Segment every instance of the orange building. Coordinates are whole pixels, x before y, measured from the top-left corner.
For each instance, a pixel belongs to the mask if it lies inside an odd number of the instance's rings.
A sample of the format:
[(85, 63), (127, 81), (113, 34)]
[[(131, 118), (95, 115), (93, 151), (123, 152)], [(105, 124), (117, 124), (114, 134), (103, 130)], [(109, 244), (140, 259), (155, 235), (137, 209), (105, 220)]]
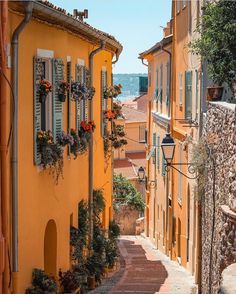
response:
[(169, 217), (170, 211), (169, 213), (170, 179), (165, 171), (165, 167), (160, 146), (162, 140), (165, 136), (170, 124), (170, 82), (172, 47), (172, 25), (170, 21), (164, 31), (164, 36), (162, 40), (146, 51), (140, 54), (139, 59), (146, 59), (148, 62), (149, 82), (148, 95), (149, 100), (148, 135), (147, 163), (146, 168), (147, 178), (145, 230), (146, 235), (150, 238), (157, 247), (160, 250), (169, 255), (169, 249), (168, 245), (169, 237), (168, 233)]
[[(5, 130), (4, 135), (9, 136), (10, 126), (13, 119), (12, 148), (13, 161), (8, 155), (7, 162), (7, 167), (5, 171), (6, 191), (9, 201), (7, 205), (10, 212), (8, 223), (8, 229), (12, 238), (8, 239), (12, 268), (12, 280), (6, 271), (4, 279), (4, 293), (24, 293), (25, 289), (30, 285), (32, 268), (40, 268), (49, 273), (57, 274), (59, 269), (66, 270), (70, 267), (70, 225), (77, 226), (78, 202), (83, 199), (90, 200), (93, 189), (103, 189), (106, 202), (106, 208), (103, 219), (104, 228), (107, 229), (112, 215), (112, 177), (111, 160), (108, 161), (109, 168), (105, 167), (104, 159), (103, 132), (103, 111), (111, 105), (111, 98), (105, 101), (103, 94), (106, 86), (111, 84), (112, 68), (112, 61), (115, 54), (117, 61), (122, 49), (121, 44), (113, 37), (94, 28), (73, 16), (47, 2), (35, 1), (20, 2), (12, 0), (9, 4), (8, 19), (8, 44), (12, 43), (12, 54), (8, 53), (8, 66), (7, 75), (12, 85), (14, 97), (13, 108), (10, 107), (12, 97), (8, 89), (5, 108), (7, 116), (1, 117), (1, 124)], [(63, 130), (67, 134), (72, 129), (79, 130), (81, 121), (94, 120), (96, 127), (89, 143), (89, 149), (75, 159), (70, 152), (70, 148), (64, 148), (63, 163), (63, 176), (56, 185), (50, 170), (42, 168), (42, 161), (37, 138), (38, 131), (52, 130), (54, 143)], [(74, 101), (70, 99), (70, 91), (64, 102), (60, 95), (61, 80), (85, 82), (85, 78), (95, 89), (95, 95), (92, 100)], [(42, 79), (48, 80), (52, 85), (52, 92), (48, 94), (45, 103), (38, 93), (38, 85)], [(4, 137), (5, 143), (9, 137)], [(5, 264), (9, 263), (6, 257)]]

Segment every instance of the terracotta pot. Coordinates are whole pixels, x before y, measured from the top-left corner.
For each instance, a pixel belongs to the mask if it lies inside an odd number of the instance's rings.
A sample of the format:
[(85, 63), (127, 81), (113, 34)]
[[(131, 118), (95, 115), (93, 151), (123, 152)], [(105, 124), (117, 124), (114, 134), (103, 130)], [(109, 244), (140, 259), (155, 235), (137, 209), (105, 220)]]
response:
[(93, 275), (94, 276), (89, 276), (87, 277), (87, 281), (88, 289), (91, 290), (95, 289), (96, 286), (94, 285), (96, 284), (95, 281), (95, 276)]
[(41, 103), (45, 103), (47, 97), (48, 96), (44, 94), (40, 94), (39, 99), (40, 104)]
[(224, 87), (220, 86), (215, 86), (217, 87), (207, 87), (207, 100), (210, 101), (221, 101), (223, 93), (223, 91)]
[(66, 98), (66, 97), (65, 93), (59, 93), (58, 96), (59, 101), (64, 102), (65, 102)]

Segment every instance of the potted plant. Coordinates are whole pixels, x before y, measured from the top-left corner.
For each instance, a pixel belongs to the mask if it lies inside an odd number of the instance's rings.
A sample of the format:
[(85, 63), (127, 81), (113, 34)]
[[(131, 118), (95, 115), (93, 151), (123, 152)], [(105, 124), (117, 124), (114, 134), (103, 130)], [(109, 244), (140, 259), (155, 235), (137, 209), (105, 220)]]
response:
[(94, 132), (94, 131), (96, 127), (95, 123), (93, 122), (95, 121), (88, 121), (90, 122), (85, 121), (81, 121), (80, 125), (81, 129), (82, 132), (85, 133), (90, 133)]
[(95, 88), (93, 87), (87, 87), (86, 84), (80, 84), (82, 83), (72, 81), (71, 86), (71, 88), (72, 98), (77, 101), (82, 100), (87, 100), (85, 99), (91, 100), (95, 94)]
[(80, 292), (80, 278), (76, 272), (74, 271), (69, 270), (65, 272), (62, 272), (60, 268), (59, 273), (59, 280), (61, 291), (61, 293), (67, 294), (71, 293), (75, 294), (79, 294)]
[(48, 293), (56, 294), (57, 292), (57, 284), (55, 278), (51, 275), (46, 274), (43, 270), (39, 269), (34, 269), (32, 275), (32, 287), (28, 288), (25, 293), (28, 294)]
[(109, 109), (110, 110), (105, 110), (104, 113), (105, 118), (109, 120), (110, 121), (113, 119), (117, 118), (116, 115), (116, 114), (113, 110)]
[(190, 43), (189, 45), (192, 52), (200, 56), (207, 64), (209, 76), (215, 85), (208, 87), (208, 94), (207, 96), (208, 100), (214, 101), (221, 100), (223, 89), (223, 83), (227, 83), (233, 93), (233, 89), (236, 81), (236, 68), (235, 39), (231, 36), (235, 36), (236, 30), (234, 22), (231, 20), (235, 19), (236, 2), (234, 1), (218, 0), (220, 1), (207, 1), (203, 9), (204, 12), (196, 31), (200, 34), (200, 38)]
[(39, 90), (38, 88), (39, 96), (39, 102), (41, 103), (45, 103), (47, 97), (49, 93), (50, 92), (52, 91), (52, 87), (51, 83), (47, 80), (46, 79), (42, 79), (41, 81), (40, 79)]
[(119, 85), (115, 85), (108, 87), (107, 86), (105, 90), (104, 91), (104, 98), (106, 99), (111, 98), (115, 98), (123, 92), (121, 92), (122, 86), (120, 84)]
[(68, 90), (69, 92), (69, 84), (65, 81), (61, 81), (58, 88), (58, 97), (61, 102), (65, 102), (66, 98), (66, 94)]
[(61, 134), (58, 138), (58, 141), (60, 145), (64, 147), (64, 146), (68, 145), (72, 146), (74, 143), (74, 137), (72, 135), (68, 134), (66, 134), (63, 130)]

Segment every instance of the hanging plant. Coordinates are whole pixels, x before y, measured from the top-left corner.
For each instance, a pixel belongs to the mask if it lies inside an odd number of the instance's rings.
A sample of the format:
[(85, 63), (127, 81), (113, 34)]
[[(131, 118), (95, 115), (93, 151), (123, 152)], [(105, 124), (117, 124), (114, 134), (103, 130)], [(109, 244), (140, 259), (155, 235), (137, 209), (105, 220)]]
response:
[(122, 105), (120, 103), (114, 102), (113, 105), (113, 110), (116, 116), (116, 118), (123, 118), (122, 111)]
[(52, 86), (50, 82), (48, 80), (44, 79), (43, 78), (40, 82), (38, 91), (39, 95), (39, 102), (41, 103), (45, 103), (46, 99), (48, 95), (52, 90)]
[(80, 84), (82, 83), (72, 81), (71, 86), (72, 99), (76, 101), (85, 100), (90, 100), (94, 97), (95, 93), (95, 88), (93, 87), (88, 87), (84, 84)]
[(58, 97), (61, 102), (65, 102), (66, 98), (66, 93), (69, 92), (70, 86), (66, 81), (61, 81), (58, 88)]
[(104, 90), (104, 98), (106, 99), (111, 98), (115, 98), (123, 92), (121, 92), (122, 86), (120, 84), (119, 85), (115, 85), (108, 87)]
[(74, 159), (76, 159), (78, 155), (82, 155), (83, 154), (87, 151), (88, 147), (88, 142), (85, 136), (83, 137), (79, 135), (75, 129), (71, 129), (71, 136), (73, 137), (74, 141), (70, 148), (71, 153), (74, 155)]
[(72, 135), (68, 134), (66, 134), (63, 130), (61, 134), (58, 138), (58, 141), (60, 145), (64, 147), (64, 146), (68, 145), (72, 146), (74, 143), (74, 139)]
[(42, 130), (38, 132), (37, 137), (37, 142), (41, 156), (41, 164), (44, 170), (45, 169), (49, 168), (51, 170), (57, 185), (60, 176), (63, 177), (63, 148), (58, 143), (54, 143), (54, 140), (51, 131), (42, 131)]
[(116, 119), (117, 118), (116, 113), (112, 110), (108, 109), (110, 110), (105, 110), (104, 113), (105, 118), (109, 120), (110, 122), (112, 119)]
[(81, 121), (80, 125), (81, 127), (81, 131), (85, 133), (90, 133), (94, 132), (94, 131), (96, 127), (95, 123), (93, 122), (95, 121)]

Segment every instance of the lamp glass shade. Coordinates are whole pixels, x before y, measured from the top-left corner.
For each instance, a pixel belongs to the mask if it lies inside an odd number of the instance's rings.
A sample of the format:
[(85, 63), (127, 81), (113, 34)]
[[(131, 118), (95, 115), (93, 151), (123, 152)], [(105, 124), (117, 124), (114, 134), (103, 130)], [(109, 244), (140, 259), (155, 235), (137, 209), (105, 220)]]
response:
[(145, 176), (145, 171), (143, 167), (141, 167), (143, 166), (139, 167), (138, 172), (138, 176), (139, 180), (144, 180)]
[(176, 145), (173, 139), (170, 135), (171, 134), (167, 134), (165, 138), (163, 140), (161, 146), (163, 154), (164, 159), (166, 160), (167, 164), (171, 164), (172, 161), (174, 157), (175, 147)]

